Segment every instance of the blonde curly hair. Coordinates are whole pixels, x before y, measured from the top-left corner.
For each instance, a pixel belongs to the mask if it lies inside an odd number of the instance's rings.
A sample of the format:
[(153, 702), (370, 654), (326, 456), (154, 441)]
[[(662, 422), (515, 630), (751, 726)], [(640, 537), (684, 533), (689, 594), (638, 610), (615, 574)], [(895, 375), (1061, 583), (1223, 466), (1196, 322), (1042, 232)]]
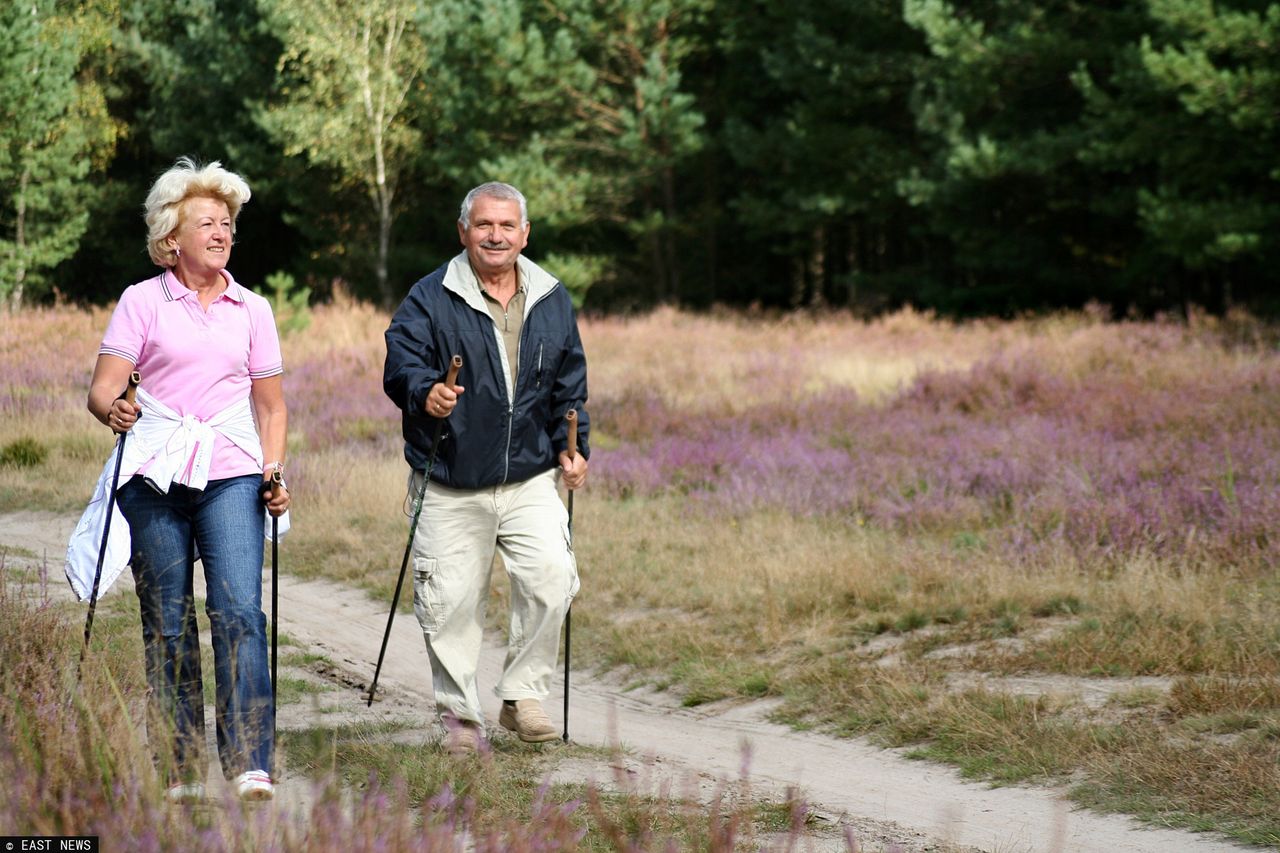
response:
[(150, 258), (158, 266), (170, 268), (176, 265), (177, 257), (176, 252), (165, 244), (181, 224), (182, 204), (190, 198), (211, 198), (225, 203), (232, 221), (232, 236), (235, 232), (235, 222), (242, 206), (252, 196), (248, 184), (241, 176), (222, 168), (219, 161), (213, 161), (200, 167), (191, 158), (183, 156), (154, 182), (146, 198), (144, 218), (148, 229), (147, 247)]

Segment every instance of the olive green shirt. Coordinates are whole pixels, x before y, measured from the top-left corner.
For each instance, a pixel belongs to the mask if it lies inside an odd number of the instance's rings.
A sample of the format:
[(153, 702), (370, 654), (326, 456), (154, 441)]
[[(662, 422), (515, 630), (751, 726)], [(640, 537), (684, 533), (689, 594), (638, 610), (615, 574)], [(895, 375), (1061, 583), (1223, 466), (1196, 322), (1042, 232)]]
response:
[(523, 280), (523, 276), (519, 276), (517, 289), (505, 308), (481, 286), (481, 291), (491, 314), (502, 336), (507, 356), (508, 381), (514, 387), (517, 364), (520, 334), (523, 321), (526, 298), (526, 288)]

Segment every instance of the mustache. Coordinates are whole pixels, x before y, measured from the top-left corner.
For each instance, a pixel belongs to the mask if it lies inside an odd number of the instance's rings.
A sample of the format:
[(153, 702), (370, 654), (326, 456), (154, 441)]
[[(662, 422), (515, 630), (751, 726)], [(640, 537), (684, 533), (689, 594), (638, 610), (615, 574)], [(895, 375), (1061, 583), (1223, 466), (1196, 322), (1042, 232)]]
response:
[(505, 241), (483, 241), (480, 245), (481, 248), (488, 249), (505, 249), (510, 248), (510, 244)]

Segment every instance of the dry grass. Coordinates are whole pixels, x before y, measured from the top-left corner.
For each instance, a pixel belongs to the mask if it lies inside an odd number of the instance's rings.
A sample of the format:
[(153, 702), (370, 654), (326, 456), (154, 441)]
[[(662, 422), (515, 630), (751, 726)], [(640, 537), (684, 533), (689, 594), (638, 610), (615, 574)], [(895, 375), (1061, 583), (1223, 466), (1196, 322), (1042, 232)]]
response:
[(842, 315), (813, 318), (791, 315), (752, 318), (737, 314), (701, 316), (661, 308), (653, 313), (626, 318), (595, 318), (582, 322), (582, 335), (590, 361), (590, 381), (595, 393), (618, 397), (631, 393), (654, 396), (683, 412), (722, 408), (738, 413), (754, 406), (789, 401), (832, 387), (847, 387), (870, 400), (881, 399), (909, 383), (919, 372), (929, 369), (962, 369), (997, 350), (1018, 334), (1011, 327), (987, 323), (953, 324), (909, 310), (860, 324)]
[(408, 520), (404, 513), (407, 469), (403, 460), (394, 457), (365, 455), (356, 463), (349, 451), (323, 450), (313, 454), (300, 454), (296, 465), (306, 489), (296, 493), (299, 509), (292, 514), (293, 526), (289, 536), (289, 569), (305, 576), (320, 576), (377, 589), (395, 580), (407, 535)]

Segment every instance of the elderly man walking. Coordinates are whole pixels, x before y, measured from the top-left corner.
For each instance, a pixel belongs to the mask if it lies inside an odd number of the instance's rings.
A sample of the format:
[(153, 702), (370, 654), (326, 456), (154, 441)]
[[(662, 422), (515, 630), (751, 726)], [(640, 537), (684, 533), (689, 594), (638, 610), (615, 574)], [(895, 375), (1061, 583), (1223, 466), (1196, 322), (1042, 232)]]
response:
[[(385, 335), (384, 390), (400, 409), (412, 490), (422, 489), (424, 473), (430, 468), (412, 551), (416, 614), (428, 646), (437, 710), (446, 729), (445, 749), (457, 757), (475, 752), (484, 737), (484, 718), (476, 681), (492, 561), (498, 550), (510, 579), (511, 605), (507, 657), (494, 691), (502, 702), (498, 722), (526, 742), (551, 741), (558, 735), (540, 704), (549, 696), (562, 622), (579, 585), (566, 512), (555, 487), (559, 479), (572, 491), (585, 483), (589, 458), (586, 361), (569, 293), (558, 280), (522, 255), (530, 234), (526, 199), (514, 186), (494, 182), (475, 187), (463, 200), (457, 228), (464, 251), (415, 284), (397, 310)], [(577, 410), (577, 454), (569, 456), (567, 411)], [(455, 385), (445, 382), (452, 356), (461, 355), (464, 367)], [(445, 423), (431, 465), (436, 424)]]

